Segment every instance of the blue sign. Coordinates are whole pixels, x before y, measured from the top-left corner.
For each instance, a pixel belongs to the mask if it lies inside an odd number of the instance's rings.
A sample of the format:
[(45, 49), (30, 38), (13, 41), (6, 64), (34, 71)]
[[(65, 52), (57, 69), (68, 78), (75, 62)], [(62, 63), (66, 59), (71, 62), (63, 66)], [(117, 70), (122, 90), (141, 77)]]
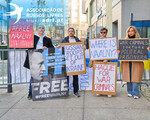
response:
[(0, 13), (0, 21), (3, 20), (3, 13)]
[[(63, 53), (62, 46), (61, 48), (57, 49), (59, 48), (53, 48), (45, 49), (42, 54), (43, 54), (43, 56), (45, 60), (44, 64), (46, 67), (46, 71), (44, 71), (43, 75), (48, 75), (48, 67), (54, 68), (54, 74), (62, 74), (63, 70), (62, 72), (62, 66), (65, 65), (65, 55)], [(54, 53), (51, 52), (53, 51)], [(50, 51), (51, 53), (49, 53)]]

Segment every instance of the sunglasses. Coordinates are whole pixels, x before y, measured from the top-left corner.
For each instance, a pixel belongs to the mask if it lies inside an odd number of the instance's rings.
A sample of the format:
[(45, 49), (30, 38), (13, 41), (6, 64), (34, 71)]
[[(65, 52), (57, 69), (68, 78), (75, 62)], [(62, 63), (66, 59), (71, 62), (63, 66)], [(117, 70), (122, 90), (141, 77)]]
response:
[(106, 34), (106, 32), (100, 32), (102, 35), (103, 33)]

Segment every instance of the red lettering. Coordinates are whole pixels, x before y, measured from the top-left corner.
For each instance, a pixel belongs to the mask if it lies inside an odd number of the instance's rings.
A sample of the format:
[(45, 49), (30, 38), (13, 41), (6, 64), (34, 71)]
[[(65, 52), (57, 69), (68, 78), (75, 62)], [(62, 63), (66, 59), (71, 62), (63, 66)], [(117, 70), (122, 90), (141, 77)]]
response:
[(116, 66), (110, 65), (109, 71), (114, 71), (115, 67)]
[(103, 71), (102, 74), (104, 76), (109, 75), (109, 72), (107, 71)]
[(94, 84), (95, 87), (94, 88), (95, 91), (113, 91), (111, 89), (111, 85), (109, 84)]
[(111, 84), (111, 89), (112, 87), (111, 91), (115, 91), (115, 85), (113, 84)]
[(101, 83), (103, 82), (107, 83), (108, 81), (110, 84), (110, 80), (111, 78), (110, 77), (106, 77), (102, 76), (104, 77), (100, 78), (97, 77), (97, 81)]

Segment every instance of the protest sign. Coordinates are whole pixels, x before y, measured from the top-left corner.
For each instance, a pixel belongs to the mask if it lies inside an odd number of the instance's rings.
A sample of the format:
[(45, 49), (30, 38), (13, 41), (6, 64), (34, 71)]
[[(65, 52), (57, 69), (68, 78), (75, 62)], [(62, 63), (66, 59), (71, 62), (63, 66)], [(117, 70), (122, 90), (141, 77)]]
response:
[(89, 43), (90, 55), (90, 59), (92, 60), (96, 60), (111, 59), (118, 59), (117, 50), (117, 43), (116, 38), (106, 38), (102, 39), (98, 38), (99, 39), (89, 39)]
[[(78, 79), (79, 91), (91, 91), (92, 89), (92, 82), (93, 72), (93, 68), (86, 67), (86, 74), (78, 75)], [(69, 90), (72, 91), (73, 91), (73, 76), (69, 76)]]
[(67, 74), (68, 76), (71, 75), (76, 75), (85, 74), (86, 72), (86, 67), (85, 56), (85, 52), (83, 48), (84, 44), (83, 42), (78, 42), (74, 43), (61, 43), (61, 46), (64, 46), (65, 53), (66, 67)]
[(44, 51), (40, 49), (38, 50), (30, 50), (29, 53), (30, 67), (32, 82), (32, 97), (33, 101), (47, 99), (61, 97), (67, 97), (68, 95), (68, 83), (66, 74), (65, 57), (64, 53), (63, 48), (57, 49), (59, 48), (51, 48), (44, 50)]
[(120, 51), (119, 56), (119, 60), (122, 61), (143, 61), (148, 60), (148, 49), (147, 51), (148, 43), (148, 38), (142, 38), (138, 39), (120, 39), (119, 42), (119, 49)]
[(103, 62), (94, 62), (93, 73), (93, 80), (92, 93), (95, 94), (99, 94), (112, 95), (116, 95), (116, 89), (117, 73), (117, 63), (113, 62), (109, 62), (104, 64)]
[(33, 48), (33, 24), (32, 20), (24, 20), (26, 19), (18, 20), (20, 21), (15, 24), (13, 23), (15, 23), (15, 19), (11, 19), (10, 24), (10, 36), (9, 47), (12, 48)]

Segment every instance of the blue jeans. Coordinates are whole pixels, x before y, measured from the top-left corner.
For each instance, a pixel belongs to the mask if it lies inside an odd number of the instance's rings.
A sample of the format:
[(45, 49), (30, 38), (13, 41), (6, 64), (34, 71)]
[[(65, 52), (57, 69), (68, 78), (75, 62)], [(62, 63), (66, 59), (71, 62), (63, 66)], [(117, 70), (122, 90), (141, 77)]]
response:
[(128, 93), (132, 95), (133, 96), (138, 96), (139, 97), (140, 96), (139, 91), (139, 83), (129, 82), (127, 82), (127, 89)]
[(132, 64), (133, 63), (129, 62), (130, 74), (130, 82), (127, 82), (127, 92), (133, 96), (138, 96), (139, 97), (140, 96), (139, 91), (139, 83), (131, 82), (132, 66)]

